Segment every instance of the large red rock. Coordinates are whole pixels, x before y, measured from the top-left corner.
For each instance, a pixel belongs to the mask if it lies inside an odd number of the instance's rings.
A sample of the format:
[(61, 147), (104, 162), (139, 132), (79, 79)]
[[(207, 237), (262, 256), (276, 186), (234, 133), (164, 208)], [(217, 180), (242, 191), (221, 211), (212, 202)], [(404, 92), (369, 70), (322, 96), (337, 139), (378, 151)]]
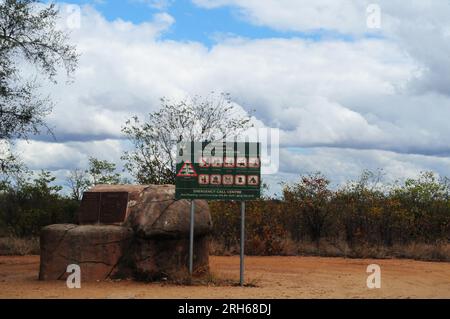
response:
[(67, 276), (66, 270), (68, 265), (73, 264), (79, 265), (81, 269), (81, 281), (87, 281), (102, 280), (121, 275), (120, 272), (125, 270), (121, 268), (121, 262), (125, 251), (129, 250), (133, 232), (129, 228), (118, 226), (110, 226), (58, 224), (45, 227), (41, 232), (41, 255), (39, 280), (50, 280), (65, 279)]
[[(190, 214), (191, 201), (183, 200), (175, 200), (175, 185), (98, 185), (85, 192), (78, 214), (79, 224), (123, 224), (133, 228), (137, 235), (143, 238), (165, 237), (174, 238), (183, 238), (189, 236)], [(212, 228), (211, 216), (207, 202), (203, 200), (195, 200), (195, 236), (202, 236), (208, 234)]]
[[(190, 230), (190, 201), (184, 200), (175, 200), (175, 186), (171, 185), (152, 185), (145, 188), (136, 201), (131, 205), (129, 205), (130, 211), (125, 225), (131, 227), (139, 238), (188, 238)], [(204, 236), (210, 233), (212, 226), (211, 217), (209, 207), (207, 202), (203, 200), (195, 200), (195, 236)]]
[[(189, 252), (189, 239), (163, 239), (165, 240), (136, 238), (127, 256), (127, 260), (131, 262), (132, 271), (135, 278), (139, 280), (152, 280), (159, 279), (163, 277), (174, 278), (184, 277), (188, 274)], [(209, 242), (208, 238), (203, 236), (195, 239), (194, 246), (193, 270), (195, 274), (203, 273), (209, 271)]]
[[(81, 267), (82, 281), (102, 280), (116, 277), (123, 278), (131, 275), (138, 279), (154, 279), (162, 277), (175, 277), (187, 271), (189, 252), (190, 201), (184, 200), (175, 200), (175, 187), (171, 185), (97, 185), (84, 194), (79, 214), (79, 225), (53, 225), (43, 228), (41, 235), (41, 262), (39, 278), (43, 280), (62, 279), (66, 278), (67, 265), (76, 264)], [(195, 209), (194, 272), (208, 271), (209, 242), (208, 237), (212, 227), (211, 217), (207, 201), (195, 200)]]

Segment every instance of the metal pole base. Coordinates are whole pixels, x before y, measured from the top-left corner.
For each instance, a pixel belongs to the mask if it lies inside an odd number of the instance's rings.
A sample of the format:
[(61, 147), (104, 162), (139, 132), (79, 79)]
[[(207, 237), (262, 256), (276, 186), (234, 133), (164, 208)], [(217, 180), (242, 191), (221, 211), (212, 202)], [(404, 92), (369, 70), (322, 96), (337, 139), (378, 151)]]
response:
[(240, 257), (240, 286), (243, 287), (244, 285), (244, 262), (245, 250), (244, 252), (245, 246), (245, 203), (243, 200), (241, 203), (241, 230)]
[(194, 233), (195, 213), (195, 205), (194, 200), (191, 200), (191, 204), (190, 221), (190, 240), (189, 245), (190, 243), (189, 250), (189, 273), (192, 278), (193, 270), (193, 264), (194, 244)]

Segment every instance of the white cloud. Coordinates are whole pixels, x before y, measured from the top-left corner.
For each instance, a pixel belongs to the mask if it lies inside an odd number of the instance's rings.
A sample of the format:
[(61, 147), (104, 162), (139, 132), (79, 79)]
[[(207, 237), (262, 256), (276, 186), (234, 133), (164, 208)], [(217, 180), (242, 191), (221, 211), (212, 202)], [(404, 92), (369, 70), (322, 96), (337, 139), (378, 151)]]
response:
[(368, 122), (362, 115), (338, 104), (319, 97), (315, 97), (306, 102), (302, 107), (290, 107), (285, 109), (282, 115), (279, 116), (280, 122), (295, 125), (295, 129), (289, 131), (285, 130), (281, 140), (284, 145), (301, 146), (344, 144), (352, 144), (356, 146), (361, 143), (367, 145), (372, 144), (385, 138), (385, 132), (377, 126)]
[[(330, 33), (336, 32), (361, 37), (368, 33), (374, 33), (378, 35), (395, 41), (406, 52), (414, 58), (424, 74), (418, 81), (412, 83), (411, 88), (415, 91), (424, 92), (430, 90), (449, 95), (448, 88), (450, 84), (450, 66), (448, 62), (448, 53), (450, 49), (450, 2), (443, 0), (424, 1), (420, 0), (379, 0), (375, 2), (371, 0), (268, 0), (264, 1), (252, 0), (192, 0), (198, 6), (211, 9), (223, 6), (230, 6), (236, 8), (244, 19), (251, 23), (268, 27), (283, 31), (307, 32), (320, 30)], [(367, 20), (368, 14), (366, 10), (371, 3), (377, 3), (381, 10), (381, 28), (374, 30), (367, 27)]]
[(369, 1), (362, 1), (350, 0), (338, 1), (318, 0), (314, 1), (300, 0), (268, 0), (264, 1), (252, 0), (192, 0), (196, 5), (210, 9), (222, 6), (232, 6), (238, 8), (243, 18), (257, 25), (269, 26), (278, 30), (295, 31), (306, 31), (322, 29), (331, 29), (340, 32), (366, 32), (366, 9)]
[(127, 0), (131, 3), (138, 3), (145, 4), (151, 8), (157, 9), (161, 10), (166, 9), (173, 3), (173, 0)]
[(368, 169), (374, 171), (382, 168), (385, 174), (385, 181), (390, 183), (407, 178), (412, 178), (417, 177), (422, 171), (432, 170), (442, 176), (449, 176), (450, 158), (409, 154), (401, 154), (385, 151), (347, 149), (345, 148), (311, 148), (309, 149), (286, 149), (282, 150), (280, 159), (286, 173), (292, 174), (297, 177), (303, 174), (313, 173), (319, 171), (332, 178), (333, 183), (336, 185), (342, 184), (350, 179), (354, 180), (358, 178), (364, 169)]
[(409, 24), (415, 28), (433, 28), (437, 26), (449, 26), (448, 15), (450, 11), (450, 4), (445, 0), (436, 0), (432, 2), (420, 0), (410, 0), (406, 2), (402, 0), (379, 0), (375, 2), (371, 0), (318, 0), (314, 1), (302, 0), (267, 0), (263, 1), (255, 0), (191, 0), (197, 6), (209, 9), (228, 6), (238, 9), (243, 18), (254, 24), (267, 26), (276, 29), (286, 31), (300, 31), (327, 30), (353, 34), (363, 34), (368, 32), (367, 21), (368, 14), (367, 9), (371, 4), (378, 4), (381, 10), (382, 20), (381, 32), (390, 32), (394, 29)]
[[(36, 168), (63, 169), (87, 164), (87, 155), (119, 161), (120, 154), (126, 143), (121, 140), (120, 127), (133, 114), (142, 115), (159, 107), (159, 97), (166, 96), (175, 98), (191, 94), (206, 94), (212, 90), (230, 92), (238, 104), (248, 109), (255, 108), (255, 118), (266, 125), (279, 127), (282, 131), (282, 145), (292, 147), (309, 147), (310, 155), (295, 154), (284, 158), (281, 174), (290, 174), (292, 167), (308, 167), (310, 171), (321, 170), (338, 180), (360, 173), (360, 169), (383, 167), (393, 176), (408, 176), (430, 167), (450, 176), (447, 159), (441, 156), (450, 154), (450, 128), (446, 121), (450, 115), (450, 98), (445, 93), (450, 84), (450, 63), (445, 54), (449, 42), (441, 43), (449, 34), (448, 22), (444, 19), (446, 6), (438, 0), (436, 7), (413, 1), (411, 5), (403, 5), (404, 13), (398, 3), (381, 2), (382, 12), (394, 18), (383, 20), (383, 38), (359, 38), (354, 41), (327, 40), (313, 41), (300, 38), (255, 40), (242, 38), (225, 38), (209, 49), (200, 43), (163, 40), (159, 37), (175, 23), (174, 18), (165, 13), (158, 14), (149, 23), (135, 24), (120, 20), (109, 22), (91, 7), (82, 7), (81, 29), (73, 30), (73, 38), (82, 54), (75, 81), (70, 87), (63, 84), (45, 89), (55, 98), (57, 105), (49, 120), (55, 128), (57, 143), (39, 142), (17, 145), (27, 163)], [(197, 0), (197, 4), (209, 7), (227, 4), (240, 5), (256, 23), (287, 30), (315, 29), (319, 26), (341, 32), (360, 33), (360, 13), (365, 28), (365, 10), (354, 1), (340, 2), (322, 0), (307, 7), (306, 2), (214, 1)], [(438, 31), (436, 36), (425, 38), (434, 30)], [(298, 3), (303, 4), (302, 11), (296, 10)], [(417, 29), (419, 38), (413, 34)]]
[[(275, 126), (294, 132), (302, 129), (308, 143), (325, 143), (344, 142), (356, 134), (360, 140), (367, 136), (373, 139), (375, 134), (380, 135), (379, 129), (354, 110), (349, 109), (340, 100), (361, 96), (394, 94), (402, 84), (410, 80), (415, 69), (414, 62), (406, 56), (392, 43), (379, 40), (366, 40), (353, 43), (336, 41), (312, 42), (299, 39), (274, 39), (258, 40), (230, 39), (216, 45), (210, 50), (197, 43), (184, 43), (157, 40), (156, 35), (147, 35), (138, 26), (123, 22), (108, 22), (91, 10), (86, 10), (83, 21), (89, 21), (74, 35), (82, 55), (76, 81), (71, 87), (60, 85), (56, 91), (52, 89), (52, 95), (58, 100), (58, 107), (50, 118), (59, 136), (89, 135), (119, 137), (121, 125), (133, 114), (142, 114), (159, 107), (158, 99), (163, 96), (180, 97), (186, 94), (203, 94), (212, 90), (230, 92), (242, 106), (257, 109), (256, 116), (270, 126)], [(142, 25), (143, 29), (154, 30), (148, 25)], [(323, 129), (318, 122), (329, 129)], [(93, 27), (96, 22), (100, 27)], [(361, 134), (367, 129), (368, 133)]]
[(42, 169), (53, 170), (61, 170), (75, 168), (87, 168), (88, 164), (88, 159), (90, 156), (101, 159), (110, 161), (118, 164), (120, 168), (120, 157), (122, 153), (128, 146), (126, 142), (120, 140), (116, 140), (106, 139), (108, 140), (81, 142), (69, 142), (63, 143), (35, 141), (18, 141), (14, 147), (15, 153), (19, 154), (21, 158), (31, 170), (38, 170)]

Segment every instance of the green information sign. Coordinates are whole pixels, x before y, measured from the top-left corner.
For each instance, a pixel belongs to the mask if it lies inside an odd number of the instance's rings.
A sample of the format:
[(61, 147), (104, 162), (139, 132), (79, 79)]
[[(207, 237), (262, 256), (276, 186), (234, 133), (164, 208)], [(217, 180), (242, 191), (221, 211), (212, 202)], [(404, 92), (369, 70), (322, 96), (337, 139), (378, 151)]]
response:
[(237, 200), (242, 201), (256, 199), (260, 197), (261, 180), (261, 170), (260, 143), (240, 142), (225, 142), (215, 143), (189, 142), (179, 144), (177, 151), (177, 163), (176, 168), (177, 172), (176, 183), (176, 199), (199, 199), (222, 200)]

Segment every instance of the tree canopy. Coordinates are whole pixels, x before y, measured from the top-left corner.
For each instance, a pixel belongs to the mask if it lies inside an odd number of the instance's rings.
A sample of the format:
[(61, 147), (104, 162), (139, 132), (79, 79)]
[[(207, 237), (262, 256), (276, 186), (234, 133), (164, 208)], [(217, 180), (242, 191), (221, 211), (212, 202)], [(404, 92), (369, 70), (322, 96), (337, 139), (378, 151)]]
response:
[(125, 167), (140, 184), (175, 184), (176, 152), (177, 143), (184, 141), (206, 141), (211, 142), (236, 137), (242, 132), (251, 127), (250, 118), (247, 114), (240, 113), (237, 108), (232, 102), (230, 95), (225, 93), (217, 94), (213, 92), (207, 97), (196, 96), (178, 101), (173, 101), (166, 98), (161, 98), (161, 109), (149, 114), (147, 119), (144, 123), (136, 116), (127, 121), (122, 131), (132, 142), (134, 149), (124, 153), (122, 159), (126, 161)]
[[(12, 141), (17, 138), (26, 138), (31, 134), (39, 134), (43, 129), (51, 132), (45, 122), (45, 117), (52, 111), (52, 104), (51, 99), (38, 93), (40, 85), (37, 76), (43, 76), (55, 84), (59, 68), (63, 68), (70, 78), (74, 73), (78, 62), (78, 57), (75, 47), (68, 43), (69, 34), (57, 28), (58, 11), (55, 4), (45, 4), (35, 0), (5, 0), (0, 2), (0, 140)], [(35, 66), (36, 74), (30, 74), (30, 68), (25, 71), (27, 65)], [(0, 149), (0, 155), (5, 155), (4, 150)], [(0, 161), (5, 162), (4, 156), (0, 156)], [(0, 165), (3, 173), (6, 165)]]

